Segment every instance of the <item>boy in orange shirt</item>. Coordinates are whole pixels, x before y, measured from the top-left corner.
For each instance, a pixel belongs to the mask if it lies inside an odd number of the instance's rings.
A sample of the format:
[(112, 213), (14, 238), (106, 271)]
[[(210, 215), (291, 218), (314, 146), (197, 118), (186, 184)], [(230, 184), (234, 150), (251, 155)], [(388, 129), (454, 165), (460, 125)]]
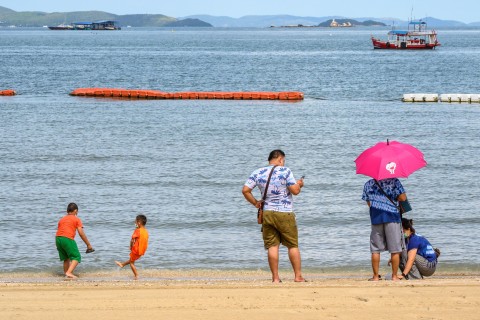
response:
[(135, 222), (136, 228), (132, 236), (130, 244), (130, 249), (131, 251), (129, 260), (124, 262), (114, 261), (118, 266), (122, 268), (128, 264), (129, 264), (134, 274), (134, 279), (137, 280), (138, 278), (138, 273), (136, 268), (134, 264), (140, 257), (144, 255), (147, 249), (148, 245), (148, 239), (149, 235), (147, 230), (145, 226), (147, 222), (147, 219), (145, 215), (137, 215)]
[(81, 220), (77, 217), (78, 211), (78, 206), (74, 203), (70, 203), (67, 208), (67, 215), (60, 219), (58, 223), (58, 227), (56, 235), (56, 245), (59, 255), (61, 261), (63, 261), (63, 265), (65, 276), (70, 279), (78, 278), (73, 273), (74, 270), (81, 261), (81, 256), (76, 243), (74, 239), (77, 231), (81, 238), (87, 246), (87, 250), (86, 253), (90, 253), (94, 251), (88, 239), (83, 230), (83, 225)]

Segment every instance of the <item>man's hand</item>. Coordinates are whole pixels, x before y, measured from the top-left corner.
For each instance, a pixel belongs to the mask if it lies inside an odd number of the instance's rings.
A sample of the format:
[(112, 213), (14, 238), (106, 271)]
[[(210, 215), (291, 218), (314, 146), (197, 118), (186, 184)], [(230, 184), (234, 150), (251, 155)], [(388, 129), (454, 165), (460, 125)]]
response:
[(263, 204), (264, 200), (259, 200), (261, 201), (257, 201), (255, 205), (255, 206), (257, 209), (261, 208), (262, 204)]
[(297, 183), (301, 189), (304, 185), (304, 179), (303, 178), (298, 180), (297, 179)]

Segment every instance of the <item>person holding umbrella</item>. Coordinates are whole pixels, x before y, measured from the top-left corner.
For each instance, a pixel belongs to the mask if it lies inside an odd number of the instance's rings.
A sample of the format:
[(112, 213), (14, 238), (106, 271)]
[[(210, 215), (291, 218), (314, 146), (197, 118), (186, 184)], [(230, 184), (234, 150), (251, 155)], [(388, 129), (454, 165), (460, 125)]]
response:
[(361, 153), (355, 161), (358, 174), (363, 174), (373, 178), (366, 182), (364, 186), (362, 198), (367, 204), (369, 208), (371, 223), (370, 246), (373, 275), (369, 280), (376, 281), (381, 279), (379, 274), (380, 258), (380, 253), (388, 250), (391, 255), (392, 281), (400, 280), (398, 273), (401, 254), (405, 247), (402, 233), (401, 216), (399, 202), (407, 200), (405, 191), (398, 177), (406, 177), (427, 164), (419, 150), (410, 145), (394, 141), (390, 142), (387, 139), (387, 143), (381, 142)]
[[(400, 255), (404, 248), (404, 245), (401, 226), (401, 216), (396, 203), (406, 200), (406, 193), (400, 181), (396, 178), (389, 178), (377, 181), (373, 178), (365, 183), (362, 199), (366, 201), (369, 207), (371, 223), (370, 247), (373, 276), (370, 280), (375, 281), (380, 279), (379, 271), (380, 261), (380, 253), (387, 250), (391, 253), (392, 280), (399, 280), (397, 274), (400, 262)], [(392, 203), (389, 199), (394, 199)]]

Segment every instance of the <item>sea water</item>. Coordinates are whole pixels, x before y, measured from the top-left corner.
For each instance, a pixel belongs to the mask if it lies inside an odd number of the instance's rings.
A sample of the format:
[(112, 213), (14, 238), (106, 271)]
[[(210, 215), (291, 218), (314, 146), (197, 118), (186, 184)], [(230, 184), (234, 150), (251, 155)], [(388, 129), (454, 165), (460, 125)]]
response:
[[(427, 237), (434, 246), (441, 249), (440, 268), (478, 271), (480, 260), (479, 170), (480, 164), (480, 104), (401, 103), (403, 93), (479, 93), (480, 63), (480, 30), (438, 30), (441, 47), (431, 51), (393, 51), (373, 50), (369, 36), (386, 36), (387, 28), (358, 29), (131, 29), (113, 32), (77, 31), (51, 31), (43, 29), (0, 29), (0, 89), (14, 88), (20, 95), (0, 98), (0, 272), (60, 271), (61, 267), (54, 243), (57, 221), (64, 215), (68, 202), (77, 202), (85, 231), (96, 252), (83, 257), (79, 270), (115, 270), (114, 260), (127, 260), (135, 216), (142, 213), (148, 217), (149, 249), (137, 266), (146, 269), (267, 269), (266, 257), (256, 216), (256, 209), (244, 200), (240, 190), (253, 169), (266, 164), (269, 151), (279, 148), (286, 152), (286, 163), (297, 178), (305, 174), (305, 186), (295, 201), (303, 268), (317, 271), (340, 270), (351, 272), (370, 269), (369, 237), (370, 223), (367, 206), (360, 198), (367, 177), (355, 174), (354, 160), (364, 149), (387, 139), (410, 143), (424, 152), (428, 165), (402, 181), (413, 209), (407, 216), (413, 218), (417, 232)], [(116, 100), (68, 96), (69, 91), (83, 87), (112, 87), (182, 91), (303, 91), (306, 100), (293, 103), (276, 101), (138, 100)], [(281, 250), (281, 269), (289, 268), (285, 249)], [(86, 248), (77, 235), (81, 252)]]

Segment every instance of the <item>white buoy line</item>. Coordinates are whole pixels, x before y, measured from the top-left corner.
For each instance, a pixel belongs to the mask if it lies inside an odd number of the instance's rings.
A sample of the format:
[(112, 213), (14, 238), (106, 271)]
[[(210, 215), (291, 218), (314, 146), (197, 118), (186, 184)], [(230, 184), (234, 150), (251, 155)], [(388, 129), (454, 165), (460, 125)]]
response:
[(442, 95), (427, 93), (412, 93), (410, 94), (404, 94), (402, 101), (405, 102), (436, 102), (457, 103), (480, 103), (480, 94), (440, 94)]

